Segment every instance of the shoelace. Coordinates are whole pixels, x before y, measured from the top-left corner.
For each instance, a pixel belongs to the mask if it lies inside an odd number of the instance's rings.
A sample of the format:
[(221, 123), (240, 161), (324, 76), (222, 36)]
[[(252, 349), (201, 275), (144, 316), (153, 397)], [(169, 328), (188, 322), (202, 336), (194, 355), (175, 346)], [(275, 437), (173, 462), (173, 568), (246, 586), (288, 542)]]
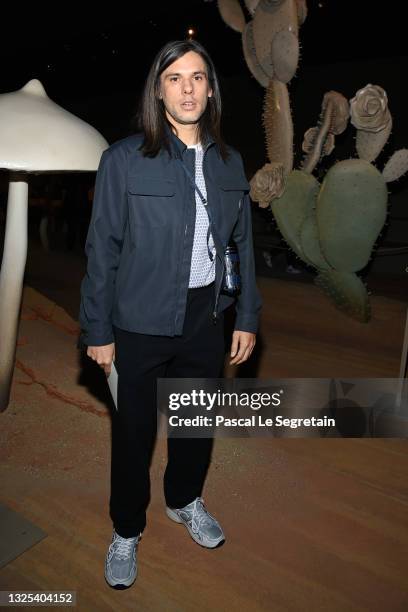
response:
[(133, 538), (123, 538), (118, 535), (114, 543), (115, 545), (115, 553), (118, 558), (122, 560), (125, 560), (129, 558), (132, 550), (136, 541), (137, 544), (140, 539), (140, 535)]
[(211, 524), (214, 519), (206, 510), (203, 503), (203, 498), (197, 498), (194, 502), (192, 510), (192, 515), (191, 520), (192, 526), (192, 530), (196, 533), (199, 531), (200, 527), (206, 524)]

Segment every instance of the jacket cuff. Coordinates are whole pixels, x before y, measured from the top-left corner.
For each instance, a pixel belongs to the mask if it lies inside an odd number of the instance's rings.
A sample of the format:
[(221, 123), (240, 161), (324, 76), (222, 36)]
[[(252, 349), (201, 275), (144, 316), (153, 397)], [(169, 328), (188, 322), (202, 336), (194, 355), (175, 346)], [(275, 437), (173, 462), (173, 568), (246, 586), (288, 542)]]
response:
[(108, 333), (103, 336), (96, 334), (89, 333), (82, 331), (79, 336), (77, 344), (77, 348), (81, 350), (88, 346), (104, 346), (115, 342), (113, 332)]
[(243, 313), (237, 313), (236, 319), (235, 321), (234, 330), (239, 331), (244, 331), (253, 333), (257, 333), (259, 325), (259, 317), (257, 314)]

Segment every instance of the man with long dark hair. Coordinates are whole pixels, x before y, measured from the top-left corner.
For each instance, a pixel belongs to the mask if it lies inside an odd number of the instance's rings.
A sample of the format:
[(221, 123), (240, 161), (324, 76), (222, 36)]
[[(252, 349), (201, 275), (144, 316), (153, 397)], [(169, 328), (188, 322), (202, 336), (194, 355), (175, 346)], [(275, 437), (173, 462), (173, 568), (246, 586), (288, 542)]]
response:
[[(149, 467), (157, 428), (156, 383), (158, 377), (215, 378), (220, 376), (224, 361), (224, 311), (235, 299), (221, 290), (224, 272), (224, 250), (230, 239), (234, 240), (240, 257), (242, 288), (236, 302), (236, 318), (231, 347), (231, 364), (240, 364), (249, 358), (254, 347), (261, 303), (255, 280), (249, 189), (240, 154), (224, 144), (220, 134), (221, 101), (218, 81), (213, 64), (206, 50), (197, 42), (188, 40), (168, 43), (155, 58), (146, 82), (139, 115), (140, 132), (113, 144), (103, 153), (97, 175), (92, 215), (86, 246), (88, 261), (87, 273), (82, 283), (80, 316), (82, 343), (87, 346), (87, 354), (109, 374), (113, 359), (118, 373), (118, 410), (113, 416), (110, 513), (114, 529), (105, 564), (105, 580), (115, 588), (128, 588), (134, 581), (137, 573), (136, 552), (146, 521), (146, 510), (150, 497)], [(203, 547), (214, 548), (226, 539), (218, 521), (207, 511), (201, 494), (212, 451), (213, 438), (172, 438), (168, 437), (168, 461), (164, 476), (164, 494), (169, 518), (185, 525), (192, 538)]]

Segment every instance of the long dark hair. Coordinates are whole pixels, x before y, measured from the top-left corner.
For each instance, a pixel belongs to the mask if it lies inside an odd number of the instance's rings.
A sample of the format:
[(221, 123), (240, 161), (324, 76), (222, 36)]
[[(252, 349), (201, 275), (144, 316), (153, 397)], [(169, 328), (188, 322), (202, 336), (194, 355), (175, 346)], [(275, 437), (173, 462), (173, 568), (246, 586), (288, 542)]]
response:
[(209, 139), (213, 139), (218, 146), (220, 154), (224, 160), (228, 157), (226, 146), (221, 136), (220, 126), (221, 114), (221, 100), (220, 89), (214, 65), (205, 48), (195, 40), (182, 40), (168, 42), (158, 53), (150, 69), (145, 85), (135, 123), (138, 130), (143, 131), (144, 135), (144, 140), (140, 148), (145, 156), (155, 157), (163, 146), (171, 155), (171, 150), (166, 127), (170, 126), (166, 116), (163, 100), (159, 98), (160, 77), (162, 73), (168, 66), (188, 52), (193, 51), (199, 54), (205, 62), (209, 84), (213, 94), (208, 100), (206, 108), (198, 123), (198, 131), (199, 141), (204, 145)]

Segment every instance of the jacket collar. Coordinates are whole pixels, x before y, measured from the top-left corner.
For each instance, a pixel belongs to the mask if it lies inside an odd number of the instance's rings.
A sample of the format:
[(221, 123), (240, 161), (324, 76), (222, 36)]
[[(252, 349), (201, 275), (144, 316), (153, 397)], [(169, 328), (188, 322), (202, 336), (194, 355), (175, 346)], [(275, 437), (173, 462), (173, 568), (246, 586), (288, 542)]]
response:
[[(172, 151), (175, 156), (182, 155), (187, 148), (187, 146), (184, 142), (179, 139), (173, 131), (167, 122), (165, 127)], [(209, 146), (210, 146), (216, 142), (210, 137), (210, 138), (205, 147), (204, 150), (207, 150)]]

